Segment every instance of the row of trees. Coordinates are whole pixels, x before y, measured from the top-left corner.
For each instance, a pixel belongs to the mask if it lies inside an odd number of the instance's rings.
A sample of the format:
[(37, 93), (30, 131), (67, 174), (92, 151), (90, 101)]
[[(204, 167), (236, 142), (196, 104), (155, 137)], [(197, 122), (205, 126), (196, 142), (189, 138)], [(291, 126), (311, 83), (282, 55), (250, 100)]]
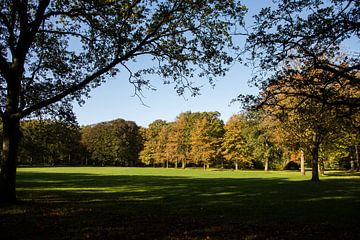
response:
[[(351, 119), (336, 115), (334, 111), (323, 106), (319, 106), (314, 103), (299, 104), (300, 99), (296, 97), (290, 98), (280, 94), (272, 96), (282, 96), (281, 101), (271, 102), (269, 97), (262, 110), (255, 110), (240, 114), (235, 114), (225, 123), (221, 120), (219, 112), (184, 112), (179, 114), (174, 122), (167, 122), (159, 119), (149, 124), (148, 129), (137, 126), (135, 122), (119, 119), (112, 121), (86, 126), (80, 128), (75, 124), (47, 120), (43, 121), (34, 120), (21, 122), (21, 126), (23, 135), (19, 152), (18, 163), (25, 165), (64, 165), (68, 164), (106, 166), (154, 166), (171, 167), (202, 166), (206, 169), (210, 167), (253, 169), (277, 169), (298, 168), (301, 164), (301, 159), (305, 159), (308, 167), (317, 168), (314, 164), (314, 157), (318, 160), (321, 172), (325, 167), (332, 168), (343, 168), (359, 170), (360, 164), (358, 143), (360, 139), (360, 134), (355, 122)], [(266, 89), (273, 93), (279, 89), (272, 86)], [(291, 107), (297, 105), (296, 109)]]
[[(153, 121), (145, 131), (145, 137), (144, 148), (140, 154), (141, 161), (147, 165), (173, 166), (177, 167), (180, 162), (183, 168), (187, 165), (203, 165), (206, 169), (210, 164), (214, 167), (252, 168), (277, 169), (297, 169), (306, 164), (317, 171), (318, 163), (322, 172), (326, 168), (338, 168), (359, 170), (360, 165), (359, 158), (358, 143), (360, 139), (356, 126), (341, 116), (332, 119), (328, 116), (317, 115), (316, 106), (308, 105), (312, 112), (306, 113), (303, 109), (297, 108), (297, 112), (282, 112), (267, 105), (266, 110), (249, 111), (245, 113), (233, 115), (225, 124), (219, 119), (219, 113), (213, 112), (193, 113), (189, 112), (181, 113), (174, 122), (169, 123), (161, 120)], [(314, 126), (319, 126), (319, 131), (314, 139)], [(289, 105), (298, 103), (293, 100)], [(314, 167), (314, 158), (318, 161)], [(324, 108), (320, 113), (324, 114)], [(348, 121), (346, 125), (343, 121)]]
[(80, 129), (77, 125), (59, 121), (43, 120), (30, 120), (21, 122), (21, 127), (22, 139), (20, 143), (17, 162), (22, 165), (48, 165), (52, 166), (56, 165), (73, 164), (80, 164), (84, 153), (84, 147), (80, 144), (81, 140), (81, 134)]
[(30, 120), (21, 122), (21, 128), (22, 138), (20, 142), (18, 159), (17, 160), (18, 164), (33, 166), (44, 165), (48, 166), (63, 165), (93, 165), (102, 166), (106, 165), (123, 166), (135, 166), (139, 164), (138, 160), (138, 156), (143, 146), (142, 137), (139, 130), (140, 129), (134, 122), (121, 119), (117, 120), (86, 126), (80, 128), (77, 124), (60, 121), (46, 120)]

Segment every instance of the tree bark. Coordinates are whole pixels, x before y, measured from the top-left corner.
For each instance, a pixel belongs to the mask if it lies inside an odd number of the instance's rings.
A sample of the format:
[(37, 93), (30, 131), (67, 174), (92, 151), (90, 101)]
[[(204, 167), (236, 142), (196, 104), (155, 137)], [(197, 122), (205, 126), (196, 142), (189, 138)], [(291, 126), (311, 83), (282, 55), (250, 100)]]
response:
[(313, 139), (312, 157), (312, 177), (311, 181), (320, 181), (319, 176), (318, 162), (319, 152), (320, 143), (319, 143), (317, 138), (317, 134), (315, 132)]
[(304, 175), (305, 175), (305, 164), (304, 155), (304, 151), (302, 150), (300, 150), (300, 159), (301, 163), (300, 164), (301, 170), (301, 174)]
[(235, 169), (237, 172), (238, 168), (238, 164), (236, 160), (235, 162)]
[(182, 169), (185, 169), (186, 167), (186, 163), (183, 159), (182, 164)]
[(12, 203), (16, 201), (16, 164), (20, 139), (20, 119), (9, 116), (3, 116), (3, 135), (2, 158), (0, 178), (0, 202), (5, 203)]
[(358, 146), (356, 143), (355, 148), (355, 154), (357, 165), (356, 171), (358, 172), (360, 169), (360, 159)]
[(266, 157), (265, 160), (265, 166), (264, 170), (267, 171), (268, 171), (269, 161), (268, 157)]
[(5, 110), (2, 115), (3, 131), (3, 140), (1, 164), (0, 181), (0, 202), (5, 203), (12, 203), (16, 201), (16, 168), (19, 144), (21, 136), (20, 131), (20, 123), (19, 104), (21, 89), (21, 81), (24, 69), (23, 70), (24, 59), (20, 58), (14, 58), (8, 74), (6, 76), (7, 86), (7, 90)]

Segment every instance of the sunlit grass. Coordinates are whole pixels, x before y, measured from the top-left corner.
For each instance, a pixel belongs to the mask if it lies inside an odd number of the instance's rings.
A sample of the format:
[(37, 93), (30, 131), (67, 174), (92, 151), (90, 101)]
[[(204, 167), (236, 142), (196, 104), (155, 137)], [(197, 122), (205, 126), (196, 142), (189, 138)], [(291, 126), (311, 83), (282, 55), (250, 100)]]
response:
[[(22, 168), (18, 170), (18, 190), (19, 204), (0, 208), (0, 230), (9, 239), (143, 239), (204, 239), (208, 237), (213, 239), (272, 238), (282, 238), (287, 235), (295, 239), (300, 237), (324, 239), (333, 237), (346, 238), (347, 234), (359, 234), (359, 225), (356, 220), (360, 206), (360, 177), (357, 173), (331, 172), (322, 178), (320, 184), (309, 181), (312, 175), (308, 171), (306, 177), (295, 171), (247, 171), (188, 169), (142, 168), (86, 167), (65, 168)], [(16, 231), (18, 224), (24, 226), (22, 232)]]

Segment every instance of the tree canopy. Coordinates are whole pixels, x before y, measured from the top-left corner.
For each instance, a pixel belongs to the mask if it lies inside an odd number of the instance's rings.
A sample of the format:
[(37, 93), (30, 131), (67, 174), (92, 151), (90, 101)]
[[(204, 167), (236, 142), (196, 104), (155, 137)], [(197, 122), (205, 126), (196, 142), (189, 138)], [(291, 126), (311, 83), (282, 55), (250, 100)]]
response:
[[(249, 35), (247, 39), (246, 48), (251, 55), (251, 59), (257, 71), (252, 80), (259, 88), (266, 88), (269, 83), (286, 78), (298, 73), (304, 76), (310, 74), (314, 69), (318, 69), (325, 73), (328, 86), (336, 85), (340, 78), (343, 82), (342, 87), (345, 91), (340, 92), (336, 90), (332, 92), (332, 99), (326, 98), (314, 92), (301, 92), (302, 96), (319, 99), (327, 104), (338, 106), (344, 106), (352, 108), (359, 108), (359, 95), (353, 96), (347, 88), (358, 88), (360, 80), (359, 76), (360, 65), (359, 50), (355, 44), (346, 44), (358, 41), (360, 34), (360, 25), (359, 20), (360, 2), (351, 0), (331, 0), (327, 1), (309, 0), (276, 0), (276, 7), (263, 8), (254, 18), (254, 25), (249, 31)], [(252, 96), (241, 96), (242, 101), (252, 100)], [(295, 61), (298, 67), (293, 67)]]

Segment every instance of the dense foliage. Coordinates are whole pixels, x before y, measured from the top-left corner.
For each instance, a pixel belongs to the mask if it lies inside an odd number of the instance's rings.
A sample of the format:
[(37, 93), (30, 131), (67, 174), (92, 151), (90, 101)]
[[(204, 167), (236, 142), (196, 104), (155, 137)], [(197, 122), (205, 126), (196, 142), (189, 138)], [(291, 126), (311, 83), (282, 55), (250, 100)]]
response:
[(139, 154), (142, 147), (142, 139), (139, 133), (139, 127), (134, 122), (117, 119), (117, 120), (106, 122), (84, 127), (81, 129), (82, 137), (82, 143), (86, 151), (86, 164), (98, 165), (102, 166), (106, 165), (123, 166), (136, 166), (138, 162)]

